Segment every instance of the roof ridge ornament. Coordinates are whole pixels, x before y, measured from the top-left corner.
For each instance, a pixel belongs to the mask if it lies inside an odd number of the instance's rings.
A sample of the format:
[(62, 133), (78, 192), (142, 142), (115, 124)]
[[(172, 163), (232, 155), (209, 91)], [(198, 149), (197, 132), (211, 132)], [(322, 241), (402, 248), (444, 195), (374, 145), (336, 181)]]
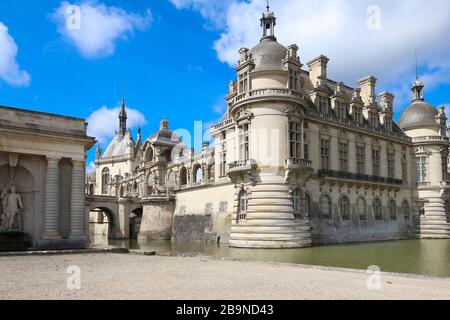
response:
[(267, 1), (267, 8), (266, 6), (267, 11), (263, 13), (262, 18), (260, 19), (261, 25), (262, 28), (263, 26), (263, 37), (262, 37), (261, 41), (265, 39), (270, 39), (274, 41), (277, 41), (274, 31), (276, 24), (276, 18), (273, 12), (270, 11), (270, 8), (269, 1)]

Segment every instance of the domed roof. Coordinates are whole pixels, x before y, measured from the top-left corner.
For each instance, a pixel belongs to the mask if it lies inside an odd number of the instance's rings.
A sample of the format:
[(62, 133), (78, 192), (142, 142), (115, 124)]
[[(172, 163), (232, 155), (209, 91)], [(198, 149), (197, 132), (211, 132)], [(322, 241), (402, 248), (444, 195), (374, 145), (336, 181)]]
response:
[(416, 126), (437, 125), (436, 117), (438, 114), (438, 110), (433, 106), (429, 104), (422, 100), (415, 100), (407, 109), (403, 111), (398, 121), (399, 126), (403, 129), (407, 129)]
[(249, 51), (255, 64), (255, 68), (254, 71), (274, 71), (285, 70), (282, 62), (286, 57), (288, 49), (286, 48), (275, 40), (272, 38), (268, 37), (262, 39), (260, 43), (255, 47)]

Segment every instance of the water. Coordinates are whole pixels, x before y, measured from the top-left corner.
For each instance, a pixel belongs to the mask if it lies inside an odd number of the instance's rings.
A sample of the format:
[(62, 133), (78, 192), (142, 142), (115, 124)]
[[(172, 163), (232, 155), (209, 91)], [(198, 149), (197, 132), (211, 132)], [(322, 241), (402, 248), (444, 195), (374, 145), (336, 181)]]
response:
[(383, 272), (391, 272), (450, 277), (450, 240), (407, 240), (399, 241), (359, 244), (324, 246), (299, 249), (237, 249), (226, 246), (208, 245), (201, 243), (172, 243), (168, 241), (139, 242), (135, 241), (110, 241), (109, 245), (145, 250), (155, 250), (162, 255), (203, 254), (219, 258), (225, 257), (237, 259), (288, 263), (359, 269), (366, 269), (372, 265), (378, 265)]

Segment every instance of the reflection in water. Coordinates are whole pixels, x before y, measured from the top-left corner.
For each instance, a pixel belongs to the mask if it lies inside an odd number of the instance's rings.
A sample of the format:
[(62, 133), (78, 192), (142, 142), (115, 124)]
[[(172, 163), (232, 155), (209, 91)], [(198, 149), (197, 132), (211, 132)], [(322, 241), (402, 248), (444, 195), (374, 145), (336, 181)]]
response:
[[(173, 243), (169, 241), (160, 241), (142, 242), (133, 240), (131, 241), (109, 241), (109, 245), (150, 251), (155, 250), (161, 255), (174, 255), (205, 254), (220, 258), (224, 257), (238, 259), (277, 262), (361, 269), (366, 269), (372, 265), (377, 265), (385, 272), (394, 272), (441, 276), (450, 276), (450, 240), (413, 240), (360, 244), (327, 246), (297, 249), (237, 249), (226, 246), (208, 245), (204, 243)], [(95, 244), (104, 244), (107, 242), (101, 242), (96, 240)]]

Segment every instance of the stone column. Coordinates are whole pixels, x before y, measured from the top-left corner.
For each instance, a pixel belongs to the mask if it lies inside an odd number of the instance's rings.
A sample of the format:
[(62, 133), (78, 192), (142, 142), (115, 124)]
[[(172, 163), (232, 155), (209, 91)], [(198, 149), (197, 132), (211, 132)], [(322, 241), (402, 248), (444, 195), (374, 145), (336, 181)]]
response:
[(47, 170), (45, 192), (45, 200), (44, 223), (44, 233), (42, 238), (46, 240), (56, 240), (61, 239), (58, 229), (59, 229), (59, 209), (60, 211), (59, 202), (59, 163), (60, 159), (47, 157)]
[(72, 174), (71, 199), (70, 227), (70, 239), (79, 240), (86, 240), (85, 227), (85, 197), (84, 188), (85, 166), (85, 162), (78, 160), (72, 160), (73, 165)]

